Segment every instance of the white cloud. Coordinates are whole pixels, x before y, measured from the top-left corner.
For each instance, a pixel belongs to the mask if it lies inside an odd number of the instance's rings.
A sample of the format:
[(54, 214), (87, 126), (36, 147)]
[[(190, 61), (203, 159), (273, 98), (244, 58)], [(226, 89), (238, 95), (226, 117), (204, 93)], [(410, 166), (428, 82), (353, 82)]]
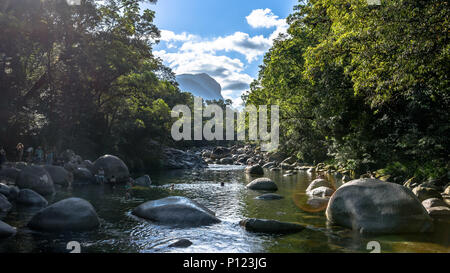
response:
[(266, 28), (277, 27), (281, 24), (286, 21), (282, 19), (278, 19), (279, 17), (273, 14), (273, 13), (270, 9), (266, 8), (267, 9), (261, 9), (253, 10), (250, 15), (246, 17), (248, 24), (254, 28)]
[(167, 30), (161, 30), (161, 36), (160, 41), (170, 42), (175, 41), (179, 41), (183, 42), (196, 39), (199, 38), (195, 35), (189, 34), (185, 32), (184, 32), (180, 34), (175, 34), (174, 32)]

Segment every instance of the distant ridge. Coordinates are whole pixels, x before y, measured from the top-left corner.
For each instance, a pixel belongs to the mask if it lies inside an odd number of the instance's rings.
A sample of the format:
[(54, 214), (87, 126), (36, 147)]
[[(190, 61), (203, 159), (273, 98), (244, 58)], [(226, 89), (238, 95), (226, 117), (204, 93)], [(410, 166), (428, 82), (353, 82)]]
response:
[(224, 99), (221, 93), (222, 88), (219, 83), (207, 74), (205, 72), (200, 74), (185, 74), (177, 75), (176, 78), (180, 88), (182, 91), (189, 92), (196, 96), (200, 97), (206, 100), (222, 100)]

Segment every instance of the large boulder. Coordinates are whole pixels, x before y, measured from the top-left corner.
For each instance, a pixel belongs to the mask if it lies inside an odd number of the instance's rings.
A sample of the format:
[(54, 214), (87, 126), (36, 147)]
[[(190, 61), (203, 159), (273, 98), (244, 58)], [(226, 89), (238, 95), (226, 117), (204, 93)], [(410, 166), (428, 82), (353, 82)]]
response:
[(50, 175), (52, 179), (54, 184), (60, 185), (63, 186), (67, 186), (71, 183), (73, 182), (73, 175), (68, 171), (64, 168), (60, 166), (49, 165), (45, 165), (44, 168)]
[(253, 190), (272, 191), (277, 191), (278, 189), (277, 185), (270, 179), (268, 178), (259, 178), (254, 180), (246, 186), (249, 189)]
[(212, 211), (194, 201), (184, 197), (174, 196), (146, 202), (135, 208), (132, 213), (136, 216), (149, 220), (163, 224), (179, 226), (198, 226), (219, 223), (220, 221)]
[(340, 187), (332, 196), (328, 205), (326, 212), (327, 219), (332, 223), (356, 230), (362, 233), (382, 233), (386, 234), (397, 233), (409, 233), (428, 232), (433, 230), (433, 223), (431, 218), (416, 196), (408, 189), (404, 186), (375, 179), (357, 179), (349, 182)]
[(99, 226), (99, 219), (93, 206), (86, 200), (78, 198), (68, 198), (55, 203), (41, 210), (35, 215), (33, 217), (28, 224), (28, 227), (36, 230), (52, 232), (75, 231), (86, 231), (94, 229)]
[(12, 236), (16, 234), (16, 228), (13, 227), (7, 224), (0, 220), (0, 239), (5, 238)]
[(43, 197), (34, 191), (29, 189), (21, 189), (18, 196), (16, 202), (24, 205), (33, 206), (46, 206), (48, 205), (48, 201)]
[(96, 174), (101, 167), (105, 171), (105, 175), (107, 179), (111, 179), (113, 176), (115, 177), (117, 182), (127, 182), (129, 178), (129, 169), (121, 159), (115, 156), (111, 155), (104, 155), (96, 160), (94, 163)]
[(21, 171), (22, 170), (12, 167), (10, 168), (4, 168), (0, 169), (0, 177), (2, 177), (15, 182), (17, 179)]
[(318, 197), (331, 197), (334, 192), (334, 190), (328, 187), (320, 186), (322, 187), (315, 188), (307, 192), (308, 195)]
[(241, 221), (240, 224), (242, 226), (248, 231), (254, 232), (269, 233), (292, 233), (299, 232), (305, 229), (305, 227), (299, 224), (286, 222), (282, 222), (275, 220), (261, 219), (257, 219), (251, 218), (253, 219), (246, 219)]
[(54, 194), (55, 190), (53, 181), (50, 174), (42, 167), (33, 165), (32, 166), (28, 166), (22, 170), (16, 182), (17, 186), (22, 189), (25, 188), (31, 189), (38, 193), (42, 195), (49, 195)]
[(264, 175), (264, 171), (262, 167), (258, 164), (257, 164), (250, 166), (246, 167), (245, 172), (251, 175)]
[(8, 197), (10, 193), (10, 187), (7, 185), (3, 183), (0, 183), (0, 194), (2, 194), (6, 197)]
[(8, 201), (7, 197), (6, 197), (2, 194), (0, 194), (0, 213), (3, 212), (7, 212), (11, 210), (12, 206), (10, 202)]

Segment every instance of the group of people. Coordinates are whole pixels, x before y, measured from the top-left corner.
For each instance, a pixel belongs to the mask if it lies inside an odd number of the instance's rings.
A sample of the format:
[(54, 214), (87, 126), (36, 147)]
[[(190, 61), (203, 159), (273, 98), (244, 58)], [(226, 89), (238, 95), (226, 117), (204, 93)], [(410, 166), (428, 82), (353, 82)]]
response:
[[(44, 163), (48, 165), (52, 165), (54, 161), (55, 155), (54, 149), (50, 148), (45, 151), (40, 145), (35, 149), (31, 146), (26, 149), (22, 143), (18, 143), (16, 146), (16, 156), (15, 161), (20, 162), (25, 161), (29, 163), (35, 163), (39, 164)], [(3, 146), (0, 146), (0, 168), (8, 160), (6, 150)]]

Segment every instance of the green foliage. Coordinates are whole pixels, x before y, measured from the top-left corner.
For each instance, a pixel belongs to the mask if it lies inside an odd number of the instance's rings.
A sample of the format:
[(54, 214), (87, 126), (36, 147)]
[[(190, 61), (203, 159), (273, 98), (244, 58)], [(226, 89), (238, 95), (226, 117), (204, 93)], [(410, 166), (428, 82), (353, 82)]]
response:
[[(450, 144), (449, 89), (449, 28), (448, 15), (450, 11), (447, 1), (434, 0), (430, 1), (386, 0), (379, 6), (369, 7), (366, 0), (311, 0), (300, 2), (295, 11), (288, 19), (290, 25), (288, 36), (280, 37), (266, 55), (257, 80), (251, 86), (250, 92), (243, 97), (247, 104), (279, 104), (282, 117), (281, 134), (283, 150), (309, 162), (333, 161), (341, 168), (351, 169), (356, 175), (387, 166), (397, 166), (388, 169), (396, 173), (398, 169), (405, 175), (418, 173), (422, 176), (436, 176), (448, 168)], [(397, 168), (399, 163), (407, 168)]]

